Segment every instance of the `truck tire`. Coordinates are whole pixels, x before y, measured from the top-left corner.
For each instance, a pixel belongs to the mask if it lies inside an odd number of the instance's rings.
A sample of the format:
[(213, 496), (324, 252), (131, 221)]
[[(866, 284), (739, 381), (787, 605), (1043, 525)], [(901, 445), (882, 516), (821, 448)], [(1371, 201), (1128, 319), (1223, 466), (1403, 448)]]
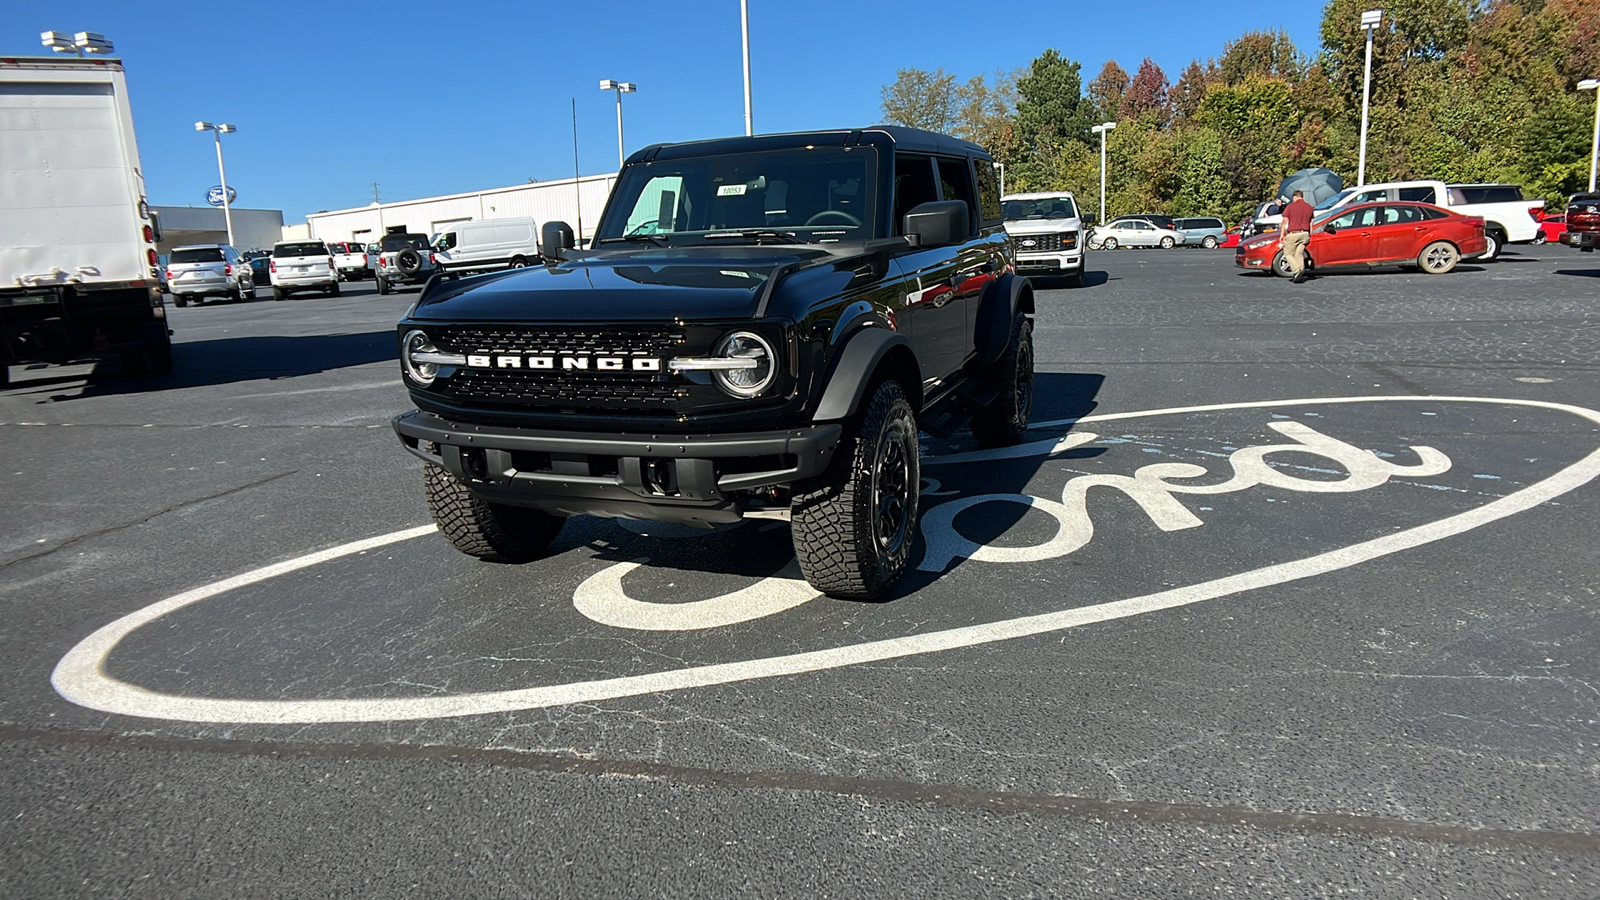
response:
[(275, 301), (283, 301), (287, 299), (288, 293), (281, 288), (277, 287), (273, 287), (273, 296)]
[(173, 370), (172, 346), (170, 340), (147, 345), (146, 352), (151, 374), (162, 375), (170, 374)]
[(477, 496), (445, 469), (431, 464), (424, 466), (424, 487), (429, 510), (440, 531), (457, 550), (475, 558), (499, 562), (524, 562), (537, 556), (547, 549), (564, 525), (565, 519), (540, 510), (490, 503)]
[(973, 413), (970, 428), (977, 442), (984, 447), (1008, 446), (1020, 442), (1026, 432), (1032, 408), (1034, 380), (1034, 357), (1031, 336), (1032, 324), (1026, 315), (1018, 313), (1014, 318), (1009, 345), (1004, 356), (989, 367), (983, 376), (1000, 388), (1000, 394), (993, 402)]
[(340, 284), (336, 281), (329, 287), (327, 292), (329, 296), (339, 296), (340, 292)]
[(181, 295), (174, 295), (174, 306), (181, 308), (188, 306), (188, 300), (187, 296)]
[(377, 292), (380, 296), (390, 293), (390, 288), (389, 283), (382, 275), (375, 276)]
[(402, 273), (409, 275), (415, 274), (422, 268), (423, 262), (418, 252), (408, 248), (400, 252), (395, 263)]
[(798, 562), (807, 581), (825, 594), (841, 598), (872, 599), (886, 591), (905, 570), (916, 529), (920, 480), (919, 440), (915, 415), (900, 384), (884, 378), (869, 386), (861, 411), (853, 417), (825, 472), (795, 485), (791, 513), (792, 538)]

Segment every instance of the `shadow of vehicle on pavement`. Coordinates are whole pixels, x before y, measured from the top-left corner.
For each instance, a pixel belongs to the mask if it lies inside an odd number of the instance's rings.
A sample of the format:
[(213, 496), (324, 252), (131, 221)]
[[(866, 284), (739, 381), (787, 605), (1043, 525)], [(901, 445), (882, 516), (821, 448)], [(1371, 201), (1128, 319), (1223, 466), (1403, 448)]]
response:
[(1600, 277), (1600, 268), (1582, 270), (1562, 269), (1555, 270), (1554, 274), (1567, 276), (1588, 277)]
[[(56, 374), (59, 368), (15, 369), (9, 394), (16, 397), (42, 393), (72, 384), (86, 383), (82, 391), (71, 394), (50, 394), (37, 402), (53, 402), (112, 395), (140, 393), (261, 380), (274, 380), (381, 362), (396, 362), (395, 382), (399, 384), (396, 332), (389, 329), (344, 335), (256, 336), (177, 343), (173, 345), (174, 372), (155, 376), (126, 372), (121, 361), (115, 356), (98, 359), (89, 375)], [(33, 371), (44, 373), (40, 378), (26, 378)]]
[[(786, 522), (753, 520), (702, 531), (688, 526), (577, 517), (570, 520), (548, 554), (552, 556), (585, 545), (598, 560), (626, 562), (648, 558), (649, 569), (671, 569), (713, 576), (802, 578), (793, 551), (791, 530)], [(947, 441), (924, 438), (923, 510), (942, 499), (927, 495), (937, 487), (947, 491), (960, 486), (964, 493), (1022, 494), (1047, 458), (1043, 454), (978, 463), (962, 475), (977, 475), (981, 485), (960, 484), (942, 471), (934, 474), (926, 465), (927, 459), (979, 449), (969, 433), (963, 432)], [(1036, 376), (1033, 422), (1059, 422), (1083, 417), (1093, 412), (1104, 375), (1041, 373)], [(979, 540), (989, 540), (1014, 527), (1028, 511), (1017, 503), (990, 503), (962, 513), (963, 532)], [(919, 528), (905, 573), (887, 594), (868, 603), (886, 603), (913, 594), (942, 577), (944, 572), (924, 572), (916, 568), (926, 551)], [(1023, 443), (1059, 439), (1073, 427), (1067, 423), (1030, 432)], [(1084, 447), (1047, 457), (1054, 460), (1091, 458), (1106, 453), (1105, 448)], [(945, 572), (965, 563), (958, 558)]]

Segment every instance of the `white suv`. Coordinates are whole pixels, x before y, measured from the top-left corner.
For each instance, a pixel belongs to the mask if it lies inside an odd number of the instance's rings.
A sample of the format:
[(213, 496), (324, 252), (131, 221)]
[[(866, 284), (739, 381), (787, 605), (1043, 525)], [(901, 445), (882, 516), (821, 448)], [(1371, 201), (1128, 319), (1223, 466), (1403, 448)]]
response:
[(198, 303), (212, 296), (231, 297), (240, 301), (253, 298), (255, 286), (251, 267), (232, 246), (224, 244), (212, 244), (177, 247), (171, 252), (165, 274), (167, 285), (177, 307), (185, 307), (191, 299)]
[(1033, 277), (1065, 276), (1073, 286), (1081, 286), (1085, 267), (1085, 238), (1078, 208), (1070, 191), (1009, 194), (1001, 199), (1004, 225), (1014, 247), (1018, 272)]
[(292, 292), (304, 290), (321, 290), (331, 296), (339, 295), (339, 281), (335, 263), (326, 244), (321, 241), (283, 241), (275, 244), (269, 269), (275, 300), (285, 300)]

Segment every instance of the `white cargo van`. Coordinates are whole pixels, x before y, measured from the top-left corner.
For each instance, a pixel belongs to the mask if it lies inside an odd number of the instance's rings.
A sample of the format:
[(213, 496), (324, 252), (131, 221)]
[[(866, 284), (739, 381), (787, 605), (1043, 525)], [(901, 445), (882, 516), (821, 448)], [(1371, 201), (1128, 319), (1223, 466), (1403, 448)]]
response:
[(436, 259), (439, 266), (446, 271), (476, 271), (506, 268), (520, 268), (539, 261), (539, 230), (536, 221), (529, 216), (468, 221), (450, 224), (441, 232), (435, 244)]

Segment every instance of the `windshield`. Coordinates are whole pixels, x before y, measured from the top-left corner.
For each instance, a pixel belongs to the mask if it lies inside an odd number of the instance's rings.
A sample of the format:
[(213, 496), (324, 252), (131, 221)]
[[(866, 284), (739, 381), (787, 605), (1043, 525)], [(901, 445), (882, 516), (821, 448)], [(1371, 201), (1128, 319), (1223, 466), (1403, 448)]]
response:
[(310, 256), (324, 256), (329, 255), (326, 245), (320, 242), (288, 243), (275, 246), (273, 253), (274, 258)]
[(864, 239), (873, 235), (872, 171), (875, 152), (867, 147), (843, 148), (798, 148), (635, 163), (626, 167), (598, 231), (598, 241), (646, 240), (661, 243), (675, 242), (716, 243), (781, 239), (823, 242)]
[(386, 236), (380, 242), (381, 250), (385, 252), (399, 251), (408, 249), (415, 250), (429, 250), (429, 244), (426, 236), (418, 234), (398, 234)]
[(1051, 198), (1005, 200), (1002, 204), (1002, 216), (1006, 221), (1029, 219), (1062, 219), (1075, 218), (1079, 215), (1073, 197), (1049, 197)]
[(170, 264), (176, 264), (216, 262), (224, 261), (224, 255), (221, 248), (207, 247), (209, 248), (178, 249), (173, 251), (170, 258)]
[(1328, 209), (1341, 202), (1350, 196), (1354, 193), (1354, 189), (1346, 189), (1317, 204), (1313, 209), (1320, 210)]

